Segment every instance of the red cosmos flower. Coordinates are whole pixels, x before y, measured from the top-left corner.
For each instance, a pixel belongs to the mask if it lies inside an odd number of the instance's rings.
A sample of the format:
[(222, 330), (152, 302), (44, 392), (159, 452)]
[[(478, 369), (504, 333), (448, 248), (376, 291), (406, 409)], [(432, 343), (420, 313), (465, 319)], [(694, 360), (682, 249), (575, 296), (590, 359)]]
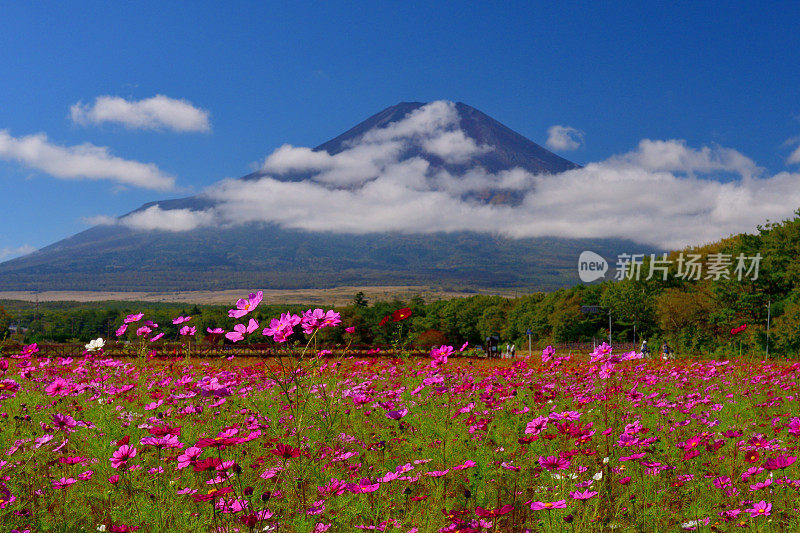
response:
[(194, 472), (199, 472), (215, 468), (223, 462), (218, 458), (213, 457), (205, 459), (197, 460), (193, 467)]
[(214, 447), (220, 449), (224, 449), (225, 447), (235, 445), (243, 442), (243, 438), (233, 437), (216, 437), (212, 438), (205, 438), (199, 439), (195, 446), (201, 448), (210, 447)]
[(393, 321), (397, 322), (405, 320), (412, 315), (412, 309), (405, 307), (396, 310), (392, 313), (391, 317)]
[(747, 328), (747, 324), (745, 323), (735, 328), (731, 329), (730, 333), (732, 334), (730, 335), (735, 335), (743, 331)]
[(391, 321), (391, 315), (387, 315), (383, 317), (379, 323), (378, 326), (383, 326), (389, 322), (390, 319)]
[(118, 446), (126, 445), (129, 444), (130, 438), (130, 437), (131, 436), (127, 435), (117, 441), (116, 444)]
[(758, 451), (754, 450), (749, 450), (745, 455), (744, 460), (749, 463), (754, 463), (758, 461), (760, 457)]
[(70, 465), (79, 463), (85, 460), (86, 458), (87, 457), (76, 456), (74, 457), (63, 457), (59, 458), (59, 463), (66, 464)]
[(207, 494), (193, 494), (192, 497), (195, 502), (205, 502), (214, 500), (216, 497), (224, 495), (232, 492), (233, 490), (231, 486), (218, 489), (213, 489), (209, 490)]
[(481, 507), (480, 506), (476, 507), (475, 512), (479, 517), (486, 518), (492, 518), (504, 515), (512, 511), (514, 508), (511, 504), (506, 504), (499, 508), (489, 510)]
[(300, 456), (301, 452), (300, 448), (295, 448), (290, 445), (286, 445), (278, 442), (275, 449), (268, 451), (271, 453), (279, 457), (286, 459), (295, 458)]
[(164, 425), (163, 427), (156, 426), (148, 429), (148, 432), (152, 435), (156, 437), (162, 437), (168, 435), (172, 435), (179, 436), (181, 432), (182, 426), (172, 427), (168, 425)]

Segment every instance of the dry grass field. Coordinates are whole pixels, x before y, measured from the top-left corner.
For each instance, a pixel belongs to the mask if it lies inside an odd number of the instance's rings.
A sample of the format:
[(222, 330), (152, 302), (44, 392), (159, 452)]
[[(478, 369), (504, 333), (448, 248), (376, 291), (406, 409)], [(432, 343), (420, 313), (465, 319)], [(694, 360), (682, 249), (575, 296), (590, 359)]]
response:
[[(331, 306), (339, 306), (349, 304), (357, 292), (361, 291), (371, 301), (396, 299), (407, 300), (415, 296), (422, 296), (426, 301), (475, 295), (479, 292), (464, 292), (444, 290), (423, 286), (344, 286), (327, 289), (263, 290), (264, 302), (268, 304), (315, 304)], [(43, 291), (38, 293), (38, 302), (70, 301), (80, 302), (113, 301), (168, 302), (194, 304), (228, 304), (238, 298), (249, 290), (227, 290), (221, 291), (151, 292), (57, 291)], [(36, 301), (37, 293), (33, 291), (2, 291), (0, 295), (0, 300)], [(482, 294), (498, 294), (509, 297), (516, 297), (519, 293), (487, 290)]]

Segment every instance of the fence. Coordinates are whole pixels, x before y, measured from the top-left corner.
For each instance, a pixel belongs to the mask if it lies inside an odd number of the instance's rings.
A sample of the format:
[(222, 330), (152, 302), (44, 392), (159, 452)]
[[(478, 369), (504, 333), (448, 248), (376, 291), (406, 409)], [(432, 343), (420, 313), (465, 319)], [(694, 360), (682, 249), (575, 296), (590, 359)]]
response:
[[(190, 352), (192, 357), (270, 357), (278, 355), (287, 355), (287, 347), (269, 343), (249, 344), (219, 344), (199, 343), (188, 350), (186, 345), (175, 343), (159, 343), (153, 346), (161, 356), (183, 356)], [(82, 357), (85, 351), (85, 345), (73, 343), (39, 343), (37, 355), (41, 357)], [(399, 354), (390, 347), (370, 345), (351, 345), (347, 350), (347, 354), (359, 357), (392, 357)], [(595, 343), (577, 342), (573, 343), (552, 343), (557, 355), (580, 354), (590, 354), (595, 348)], [(131, 356), (136, 349), (136, 345), (110, 341), (104, 348), (104, 353), (109, 356), (118, 357)], [(402, 352), (415, 356), (428, 356), (429, 347), (412, 346)], [(329, 350), (335, 354), (344, 351), (345, 345), (317, 345), (316, 351)], [(613, 344), (614, 352), (627, 352), (638, 348), (632, 343)], [(4, 356), (16, 353), (21, 349), (21, 345), (8, 345), (1, 348)], [(288, 348), (289, 354), (297, 356), (303, 353), (303, 347)], [(532, 355), (537, 356), (546, 345), (537, 344), (532, 347)], [(517, 347), (517, 357), (527, 355), (527, 347)], [(313, 355), (315, 348), (311, 348), (305, 353)]]

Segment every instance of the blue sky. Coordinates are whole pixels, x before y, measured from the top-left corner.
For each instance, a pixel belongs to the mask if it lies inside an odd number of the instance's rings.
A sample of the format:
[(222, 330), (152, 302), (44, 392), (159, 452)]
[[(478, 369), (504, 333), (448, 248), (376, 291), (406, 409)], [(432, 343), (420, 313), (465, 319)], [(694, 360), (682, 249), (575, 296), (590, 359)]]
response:
[[(796, 31), (800, 2), (772, 3), (765, 9), (745, 3), (710, 9), (697, 1), (659, 7), (626, 3), (486, 3), (482, 4), (382, 2), (353, 9), (348, 3), (140, 2), (125, 5), (105, 2), (36, 3), (14, 2), (0, 7), (0, 133), (0, 176), (6, 192), (0, 200), (0, 259), (8, 259), (21, 250), (41, 247), (90, 227), (86, 219), (100, 215), (119, 216), (149, 201), (197, 193), (223, 178), (248, 174), (280, 145), (316, 146), (384, 108), (402, 101), (460, 100), (484, 112), (543, 146), (553, 125), (571, 126), (584, 134), (577, 149), (553, 151), (584, 166), (633, 151), (643, 139), (681, 139), (694, 148), (721, 146), (738, 151), (764, 169), (765, 175), (800, 172), (800, 163), (790, 162), (800, 136), (800, 34)], [(74, 151), (87, 143), (135, 166), (119, 172), (150, 172), (175, 184), (173, 188), (138, 186), (115, 179), (69, 179), (24, 158), (22, 141), (35, 134), (47, 145)], [(108, 96), (136, 103), (158, 95), (190, 104), (207, 122), (177, 131), (169, 126), (146, 128), (87, 118), (98, 97)], [(70, 109), (81, 102), (85, 113), (76, 119)]]

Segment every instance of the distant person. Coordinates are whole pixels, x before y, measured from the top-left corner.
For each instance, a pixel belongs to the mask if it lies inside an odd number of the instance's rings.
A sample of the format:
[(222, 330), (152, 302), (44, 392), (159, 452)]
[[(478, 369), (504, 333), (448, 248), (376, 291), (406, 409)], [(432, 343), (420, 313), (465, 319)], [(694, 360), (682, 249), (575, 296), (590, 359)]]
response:
[(506, 348), (505, 355), (504, 353), (504, 358), (509, 358), (510, 356), (511, 351), (511, 347), (507, 342)]
[(643, 340), (640, 350), (641, 354), (642, 353), (643, 357), (648, 358), (650, 357), (649, 349), (647, 345), (647, 341)]
[(515, 357), (515, 344), (512, 344), (510, 348), (510, 356), (513, 360)]
[(663, 360), (667, 360), (672, 358), (672, 353), (671, 349), (666, 341), (663, 343), (662, 350), (662, 358)]

